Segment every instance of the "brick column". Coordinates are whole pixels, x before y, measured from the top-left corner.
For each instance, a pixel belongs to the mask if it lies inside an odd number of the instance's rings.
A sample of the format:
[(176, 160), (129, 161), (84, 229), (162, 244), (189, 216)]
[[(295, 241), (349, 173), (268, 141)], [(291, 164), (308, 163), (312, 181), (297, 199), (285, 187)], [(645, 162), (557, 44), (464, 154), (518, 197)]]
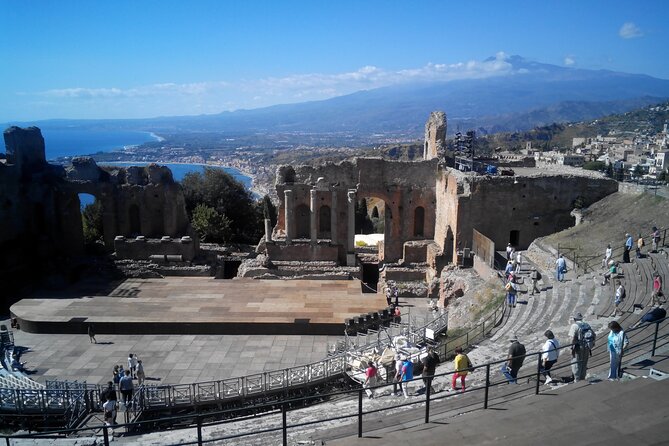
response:
[(333, 189), (331, 193), (332, 193), (331, 212), (331, 241), (332, 245), (337, 244), (337, 235), (338, 231), (337, 222), (338, 222), (337, 217), (338, 210), (337, 209), (337, 191)]
[(286, 244), (292, 243), (294, 222), (293, 221), (293, 190), (285, 190), (284, 193), (285, 219), (285, 238)]
[(310, 229), (311, 243), (315, 245), (317, 242), (317, 191), (313, 188), (310, 192)]

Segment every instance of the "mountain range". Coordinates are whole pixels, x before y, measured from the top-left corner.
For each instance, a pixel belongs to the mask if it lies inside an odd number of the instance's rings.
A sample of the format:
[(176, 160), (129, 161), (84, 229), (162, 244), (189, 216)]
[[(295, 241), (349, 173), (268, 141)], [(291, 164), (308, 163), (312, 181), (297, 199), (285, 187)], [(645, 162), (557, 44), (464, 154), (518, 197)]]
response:
[(260, 132), (269, 133), (292, 132), (334, 133), (364, 135), (379, 134), (421, 138), (426, 120), (431, 111), (442, 110), (447, 113), (450, 134), (458, 130), (476, 129), (483, 134), (504, 131), (516, 131), (557, 122), (580, 121), (630, 110), (669, 99), (669, 81), (645, 75), (564, 67), (531, 61), (518, 56), (511, 56), (505, 60), (510, 69), (503, 74), (475, 79), (403, 84), (362, 91), (325, 100), (281, 105), (209, 115), (153, 118), (149, 119), (76, 121), (62, 120), (44, 121), (33, 124), (40, 126), (56, 126), (75, 125), (147, 130), (166, 133), (201, 132)]

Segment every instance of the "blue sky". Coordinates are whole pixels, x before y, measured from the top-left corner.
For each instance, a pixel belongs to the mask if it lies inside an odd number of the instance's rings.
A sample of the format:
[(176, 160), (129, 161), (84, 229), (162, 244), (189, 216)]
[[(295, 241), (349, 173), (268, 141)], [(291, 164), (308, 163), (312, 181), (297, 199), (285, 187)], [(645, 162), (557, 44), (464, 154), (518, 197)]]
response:
[[(359, 90), (425, 79), (454, 79), (505, 74), (504, 55), (518, 55), (541, 62), (578, 68), (601, 69), (638, 73), (669, 79), (669, 61), (667, 57), (669, 1), (444, 1), (343, 0), (279, 1), (190, 1), (0, 0), (0, 121), (31, 120), (55, 118), (129, 118), (210, 113), (331, 97)], [(481, 62), (497, 54), (496, 62)]]

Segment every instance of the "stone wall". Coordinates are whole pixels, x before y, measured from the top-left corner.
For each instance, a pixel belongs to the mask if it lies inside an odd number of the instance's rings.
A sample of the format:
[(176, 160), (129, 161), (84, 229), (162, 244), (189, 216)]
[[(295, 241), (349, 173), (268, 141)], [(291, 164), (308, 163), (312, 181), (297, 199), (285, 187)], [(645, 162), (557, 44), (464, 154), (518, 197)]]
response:
[(437, 158), (446, 148), (447, 121), (446, 114), (442, 111), (433, 111), (430, 115), (426, 123), (425, 128), (424, 159), (430, 159)]
[[(462, 173), (449, 168), (443, 168), (437, 184), (437, 219), (435, 231), (435, 240), (446, 251), (452, 249), (455, 256), (455, 250), (472, 247), (473, 228), (488, 236), (497, 246), (505, 246), (510, 242), (521, 249), (526, 249), (534, 239), (572, 226), (574, 222), (570, 214), (578, 199), (581, 206), (587, 206), (616, 191), (618, 186), (614, 180), (585, 176), (540, 174), (510, 177), (500, 176), (493, 177)], [(450, 246), (449, 236), (453, 234), (453, 246)]]
[[(277, 224), (273, 231), (273, 238), (279, 242), (290, 244), (295, 239), (310, 239), (313, 246), (318, 240), (327, 239), (331, 244), (341, 246), (339, 262), (347, 261), (347, 254), (354, 253), (352, 221), (354, 202), (363, 198), (373, 197), (385, 201), (385, 210), (381, 213), (385, 221), (385, 228), (383, 248), (378, 255), (386, 261), (396, 261), (401, 258), (404, 242), (412, 240), (430, 240), (434, 237), (435, 199), (434, 187), (438, 163), (436, 159), (427, 161), (413, 162), (389, 161), (378, 158), (360, 158), (338, 163), (327, 163), (320, 166), (283, 166), (278, 169), (276, 189), (280, 200)], [(329, 221), (322, 221), (323, 216), (329, 216)], [(323, 212), (323, 207), (327, 207), (327, 212)]]
[(0, 253), (0, 278), (18, 282), (22, 273), (38, 269), (36, 276), (47, 274), (46, 270), (56, 270), (70, 259), (83, 254), (83, 233), (79, 193), (93, 194), (101, 203), (103, 210), (103, 238), (108, 249), (112, 249), (115, 235), (143, 235), (152, 237), (192, 235), (185, 207), (185, 201), (179, 185), (173, 181), (170, 169), (158, 166), (100, 169), (91, 158), (75, 158), (68, 169), (46, 163), (44, 140), (39, 129), (35, 127), (25, 128), (11, 127), (4, 132), (6, 156), (0, 163)]
[(114, 248), (117, 259), (121, 260), (125, 259), (136, 260), (149, 260), (150, 256), (158, 255), (181, 256), (182, 261), (191, 261), (196, 257), (198, 250), (197, 242), (188, 236), (177, 239), (168, 238), (162, 239), (147, 239), (141, 236), (133, 239), (128, 239), (122, 236), (117, 236), (114, 241)]

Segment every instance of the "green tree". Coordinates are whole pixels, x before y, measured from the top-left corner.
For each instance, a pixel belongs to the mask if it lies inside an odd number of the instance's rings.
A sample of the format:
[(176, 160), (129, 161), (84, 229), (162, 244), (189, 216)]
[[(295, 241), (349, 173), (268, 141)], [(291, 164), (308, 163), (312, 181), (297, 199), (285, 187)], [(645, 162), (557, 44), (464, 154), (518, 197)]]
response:
[(181, 182), (186, 203), (187, 210), (192, 221), (195, 208), (201, 204), (213, 209), (227, 220), (229, 225), (229, 237), (226, 237), (226, 241), (244, 243), (256, 243), (263, 234), (263, 206), (253, 199), (251, 194), (244, 185), (222, 169), (214, 168), (205, 168), (204, 173), (194, 172), (187, 174)]
[(642, 177), (644, 173), (644, 170), (638, 163), (635, 167), (633, 172), (635, 177), (638, 178)]
[(225, 216), (218, 213), (215, 209), (203, 204), (198, 204), (193, 211), (192, 216), (192, 225), (202, 241), (210, 242), (223, 243), (229, 241), (230, 235), (230, 222)]
[(89, 204), (84, 207), (82, 213), (82, 221), (84, 240), (85, 245), (90, 246), (103, 239), (102, 205), (97, 199), (91, 204)]
[(583, 169), (588, 170), (598, 171), (602, 171), (606, 169), (606, 165), (604, 162), (598, 161), (589, 161), (591, 162), (587, 162), (583, 165)]

